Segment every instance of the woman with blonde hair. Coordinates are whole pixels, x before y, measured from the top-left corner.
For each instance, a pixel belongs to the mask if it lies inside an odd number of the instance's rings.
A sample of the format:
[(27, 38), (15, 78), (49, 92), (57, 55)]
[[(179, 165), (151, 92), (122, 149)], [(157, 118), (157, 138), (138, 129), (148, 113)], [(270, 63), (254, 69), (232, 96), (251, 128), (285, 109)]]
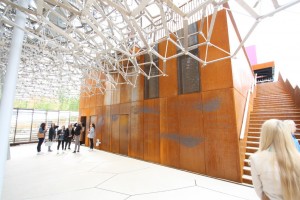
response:
[(258, 151), (250, 157), (251, 165), (251, 174), (254, 187), (257, 194), (261, 199), (292, 200), (296, 200), (300, 199), (300, 156), (292, 140), (288, 126), (282, 121), (275, 119), (269, 119), (262, 126), (260, 143)]

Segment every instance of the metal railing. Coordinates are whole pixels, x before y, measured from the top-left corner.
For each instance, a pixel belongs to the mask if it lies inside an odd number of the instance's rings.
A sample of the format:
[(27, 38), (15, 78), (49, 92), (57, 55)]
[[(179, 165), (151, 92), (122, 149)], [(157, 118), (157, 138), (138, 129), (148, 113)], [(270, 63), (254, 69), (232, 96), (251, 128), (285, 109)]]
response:
[(246, 104), (245, 106), (243, 118), (241, 131), (240, 134), (240, 140), (244, 139), (245, 131), (247, 123), (248, 112), (249, 108), (249, 104), (251, 95), (253, 92), (256, 85), (257, 75), (258, 74), (255, 74), (253, 84), (252, 84), (250, 89), (248, 91), (247, 95)]
[(25, 109), (19, 109), (17, 108), (13, 110), (13, 115), (11, 121), (11, 127), (9, 135), (9, 140), (10, 144), (14, 144), (29, 143), (38, 141), (37, 134), (39, 128), (41, 123), (45, 122), (47, 125), (47, 127), (50, 127), (51, 123), (55, 123), (57, 125), (61, 126), (65, 125), (66, 126), (70, 123), (77, 122), (79, 113), (72, 111), (47, 111), (43, 110)]

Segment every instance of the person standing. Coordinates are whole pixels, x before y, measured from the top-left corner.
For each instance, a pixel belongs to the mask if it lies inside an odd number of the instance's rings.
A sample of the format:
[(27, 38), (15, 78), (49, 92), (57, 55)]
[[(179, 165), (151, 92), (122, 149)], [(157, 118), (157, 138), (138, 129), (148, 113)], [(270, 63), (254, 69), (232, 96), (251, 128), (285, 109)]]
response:
[[(49, 133), (48, 142), (52, 142), (51, 143), (53, 142), (53, 138), (55, 133), (55, 127), (56, 129), (55, 124), (56, 123), (52, 123), (50, 129), (49, 128)], [(48, 152), (52, 152), (51, 147), (51, 145), (49, 145), (48, 148)]]
[(75, 148), (73, 152), (74, 153), (76, 153), (76, 148), (78, 153), (80, 150), (80, 138), (81, 130), (82, 128), (80, 123), (77, 123), (77, 127), (76, 125), (74, 136), (75, 140)]
[(254, 188), (257, 194), (260, 199), (292, 200), (300, 199), (300, 155), (296, 148), (290, 135), (290, 129), (282, 120), (272, 119), (264, 122), (261, 129), (261, 137), (259, 146), (259, 150), (250, 157), (251, 170), (251, 174)]
[(82, 123), (80, 124), (81, 126), (80, 141), (80, 145), (84, 144), (85, 142), (85, 123)]
[(288, 126), (290, 130), (291, 135), (294, 143), (298, 151), (299, 153), (300, 151), (300, 145), (298, 140), (295, 136), (296, 129), (296, 125), (294, 121), (292, 120), (285, 120), (284, 123), (286, 123)]
[(68, 127), (65, 132), (64, 138), (66, 143), (65, 144), (65, 151), (67, 147), (67, 145), (69, 150), (70, 148), (71, 142), (73, 137), (72, 130), (73, 132), (72, 124), (69, 124)]
[(58, 142), (57, 149), (57, 154), (59, 154), (59, 148), (61, 143), (62, 145), (62, 151), (64, 151), (64, 139), (65, 129), (65, 125), (64, 127), (63, 125), (61, 130), (58, 130), (57, 135)]
[(47, 132), (46, 128), (46, 124), (45, 123), (41, 123), (38, 133), (38, 139), (39, 141), (38, 142), (37, 149), (37, 153), (39, 156), (42, 152), (41, 151), (41, 146), (44, 141), (45, 137), (45, 133)]
[(95, 132), (95, 125), (93, 122), (90, 126), (90, 128), (89, 132), (88, 137), (90, 141), (90, 150), (93, 151), (94, 145), (93, 138), (94, 140)]

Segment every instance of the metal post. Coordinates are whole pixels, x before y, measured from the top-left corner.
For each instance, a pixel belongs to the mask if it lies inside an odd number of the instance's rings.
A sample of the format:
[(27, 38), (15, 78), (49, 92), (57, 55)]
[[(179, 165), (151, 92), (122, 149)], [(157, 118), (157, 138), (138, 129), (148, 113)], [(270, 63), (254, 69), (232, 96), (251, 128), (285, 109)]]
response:
[(15, 143), (16, 135), (17, 133), (18, 121), (19, 108), (16, 109), (17, 111), (16, 115), (15, 128), (13, 140), (13, 143)]
[[(11, 44), (6, 71), (0, 108), (1, 111), (0, 116), (0, 125), (1, 129), (0, 136), (0, 199), (2, 196), (3, 184), (5, 168), (5, 164), (7, 159), (9, 144), (8, 146), (9, 136), (9, 132), (11, 123), (11, 119), (13, 110), (13, 106), (15, 95), (16, 86), (18, 74), (19, 65), (23, 42), (24, 36), (24, 31), (16, 27), (14, 27), (12, 39)], [(15, 22), (20, 28), (24, 29), (26, 20), (26, 15), (18, 10), (17, 9), (16, 15)], [(28, 6), (28, 0), (19, 0), (19, 5), (25, 8), (29, 7)]]
[(32, 131), (34, 116), (34, 109), (32, 109), (32, 115), (31, 122), (30, 135), (29, 142), (32, 142)]
[(58, 124), (61, 128), (60, 121), (60, 111), (58, 111), (58, 121), (57, 126)]
[[(69, 116), (68, 127), (71, 122), (71, 111), (69, 111)], [(70, 110), (70, 107), (69, 108)]]

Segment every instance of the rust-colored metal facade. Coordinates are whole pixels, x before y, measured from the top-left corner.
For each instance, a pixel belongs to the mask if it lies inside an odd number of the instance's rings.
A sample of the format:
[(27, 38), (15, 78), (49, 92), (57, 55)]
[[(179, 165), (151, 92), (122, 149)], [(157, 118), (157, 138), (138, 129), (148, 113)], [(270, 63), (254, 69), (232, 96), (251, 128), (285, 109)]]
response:
[[(89, 97), (80, 96), (80, 116), (87, 116), (87, 124), (91, 123), (91, 116), (95, 116), (96, 132), (96, 139), (100, 139), (102, 143), (98, 148), (105, 151), (126, 155), (135, 158), (211, 176), (234, 181), (241, 182), (241, 167), (240, 146), (244, 146), (244, 142), (239, 140), (239, 136), (247, 92), (253, 78), (250, 66), (243, 66), (233, 67), (231, 59), (226, 59), (203, 67), (199, 67), (201, 92), (178, 95), (178, 84), (177, 59), (167, 60), (167, 76), (159, 77), (159, 98), (144, 100), (144, 78), (140, 75), (135, 88), (123, 84), (113, 92), (108, 92), (104, 95), (97, 95)], [(214, 32), (211, 42), (229, 52), (230, 46), (228, 31), (228, 22), (225, 10), (219, 12), (215, 21)], [(167, 54), (170, 56), (176, 53), (176, 45), (168, 44)], [(210, 55), (218, 57), (223, 52), (209, 46)], [(205, 47), (199, 47), (197, 55), (201, 57), (206, 50)], [(160, 48), (167, 46), (159, 43), (159, 53), (164, 54), (166, 49)], [(159, 61), (159, 66), (163, 68), (163, 63)], [(210, 19), (204, 23), (210, 23)], [(198, 37), (199, 43), (202, 38)]]

